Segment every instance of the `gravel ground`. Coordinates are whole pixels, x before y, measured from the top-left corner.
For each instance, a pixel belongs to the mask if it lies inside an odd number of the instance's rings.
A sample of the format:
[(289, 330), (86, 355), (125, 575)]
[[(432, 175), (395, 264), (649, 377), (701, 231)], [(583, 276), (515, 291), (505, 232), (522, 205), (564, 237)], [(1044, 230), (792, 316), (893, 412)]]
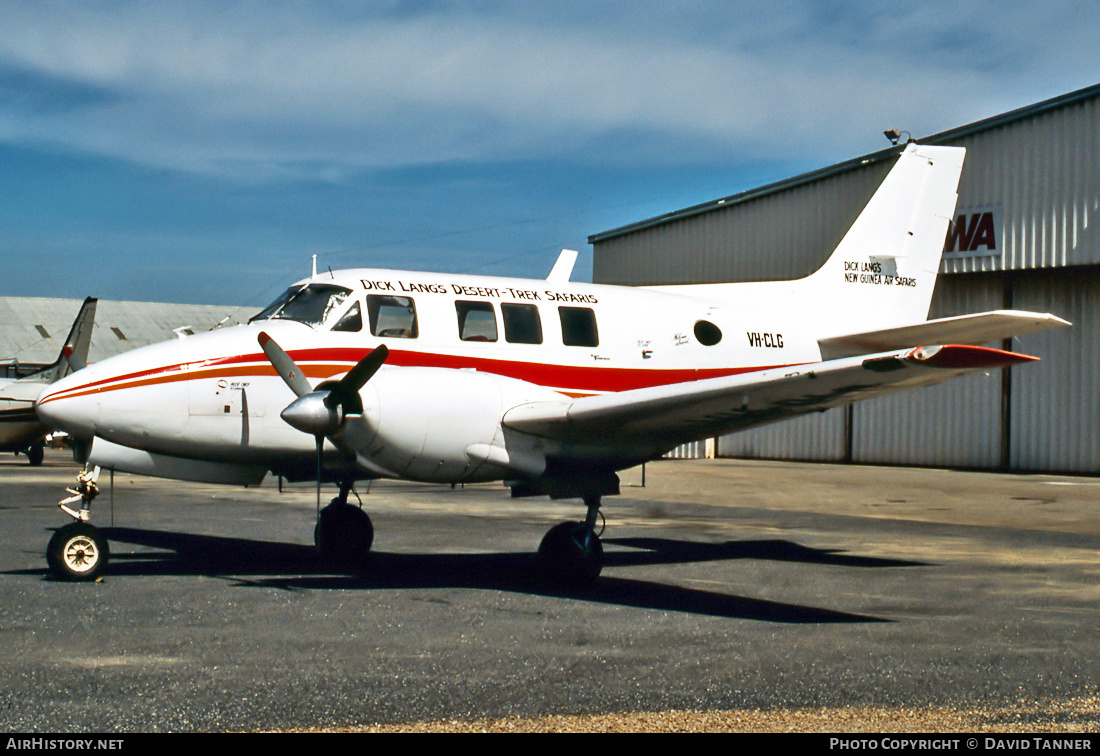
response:
[(425, 722), (356, 728), (358, 732), (536, 733), (864, 733), (1100, 733), (1100, 698), (1087, 697), (1057, 703), (1021, 705), (1012, 708), (936, 709), (848, 708), (778, 711), (723, 711), (707, 712), (681, 711), (570, 716)]

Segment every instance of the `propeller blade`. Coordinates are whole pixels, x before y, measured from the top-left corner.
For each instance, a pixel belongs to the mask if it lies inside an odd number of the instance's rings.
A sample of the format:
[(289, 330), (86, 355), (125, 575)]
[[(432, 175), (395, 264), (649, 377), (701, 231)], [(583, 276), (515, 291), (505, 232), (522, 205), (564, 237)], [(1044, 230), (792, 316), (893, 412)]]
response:
[(260, 346), (278, 374), (297, 396), (301, 397), (312, 392), (312, 388), (302, 372), (285, 351), (265, 332), (260, 332), (258, 339)]
[(349, 397), (357, 394), (360, 390), (380, 368), (388, 356), (388, 348), (383, 344), (371, 351), (343, 377), (324, 400), (325, 406), (331, 409), (341, 404)]
[(317, 516), (319, 517), (321, 506), (321, 488), (323, 473), (323, 452), (324, 436), (316, 435), (316, 473), (317, 477), (316, 486), (316, 502)]

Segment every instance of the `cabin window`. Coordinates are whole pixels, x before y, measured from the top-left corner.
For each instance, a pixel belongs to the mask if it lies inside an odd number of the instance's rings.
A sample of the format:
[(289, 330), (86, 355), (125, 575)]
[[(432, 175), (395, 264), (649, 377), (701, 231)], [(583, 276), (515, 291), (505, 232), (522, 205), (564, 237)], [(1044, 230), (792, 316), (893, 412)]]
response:
[(561, 323), (563, 344), (570, 346), (578, 346), (593, 347), (598, 346), (599, 342), (595, 315), (593, 310), (589, 308), (567, 307), (558, 307)]
[(360, 303), (357, 300), (353, 305), (340, 319), (333, 328), (332, 331), (349, 332), (361, 332), (363, 325)]
[(367, 295), (367, 307), (371, 333), (375, 336), (389, 338), (418, 338), (418, 327), (415, 304), (412, 298), (380, 295)]
[(458, 322), (459, 334), (462, 341), (497, 342), (497, 328), (495, 315), (492, 304), (488, 302), (462, 301), (455, 301)]
[(712, 346), (718, 344), (722, 337), (722, 331), (714, 324), (705, 320), (695, 322), (694, 331), (697, 340), (702, 344), (706, 346)]
[(501, 307), (505, 336), (506, 340), (511, 343), (541, 344), (543, 340), (541, 323), (537, 306), (536, 305), (503, 303)]
[(351, 293), (349, 289), (329, 284), (310, 284), (298, 287), (292, 287), (250, 321), (270, 319), (284, 319), (293, 320), (310, 325), (319, 325), (335, 312)]

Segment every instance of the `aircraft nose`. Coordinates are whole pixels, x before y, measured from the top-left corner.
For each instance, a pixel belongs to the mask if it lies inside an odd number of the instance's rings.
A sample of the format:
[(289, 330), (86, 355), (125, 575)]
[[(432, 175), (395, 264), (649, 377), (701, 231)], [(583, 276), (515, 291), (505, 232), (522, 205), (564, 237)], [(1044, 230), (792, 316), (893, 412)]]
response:
[(79, 389), (79, 382), (66, 378), (49, 386), (40, 394), (36, 406), (37, 413), (44, 423), (54, 429), (64, 431), (77, 438), (90, 439), (95, 434), (100, 412), (100, 403), (96, 394), (82, 394)]

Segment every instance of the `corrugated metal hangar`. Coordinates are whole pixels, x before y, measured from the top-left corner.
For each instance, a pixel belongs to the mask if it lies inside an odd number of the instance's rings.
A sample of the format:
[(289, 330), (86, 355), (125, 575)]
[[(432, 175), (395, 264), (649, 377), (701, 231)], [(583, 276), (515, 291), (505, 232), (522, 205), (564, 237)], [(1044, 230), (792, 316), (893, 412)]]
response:
[[(100, 300), (97, 305), (88, 358), (89, 362), (95, 362), (137, 347), (174, 338), (182, 334), (209, 330), (222, 323), (229, 325), (245, 321), (257, 311), (232, 307)], [(58, 357), (83, 300), (52, 298), (0, 297), (0, 377), (21, 377), (54, 362)]]
[[(1038, 356), (1041, 362), (870, 401), (717, 439), (711, 446), (718, 456), (1011, 470), (1100, 473), (1100, 89), (1098, 85), (993, 118), (920, 139), (921, 143), (967, 147), (954, 223), (948, 236), (930, 316), (941, 317), (1005, 308), (1050, 312), (1072, 322), (1073, 327), (1023, 337), (1001, 347)], [(814, 172), (589, 237), (594, 249), (593, 280), (599, 283), (647, 285), (790, 279), (808, 275), (823, 263), (889, 170), (903, 144)], [(681, 456), (701, 455), (703, 443), (679, 450)]]

